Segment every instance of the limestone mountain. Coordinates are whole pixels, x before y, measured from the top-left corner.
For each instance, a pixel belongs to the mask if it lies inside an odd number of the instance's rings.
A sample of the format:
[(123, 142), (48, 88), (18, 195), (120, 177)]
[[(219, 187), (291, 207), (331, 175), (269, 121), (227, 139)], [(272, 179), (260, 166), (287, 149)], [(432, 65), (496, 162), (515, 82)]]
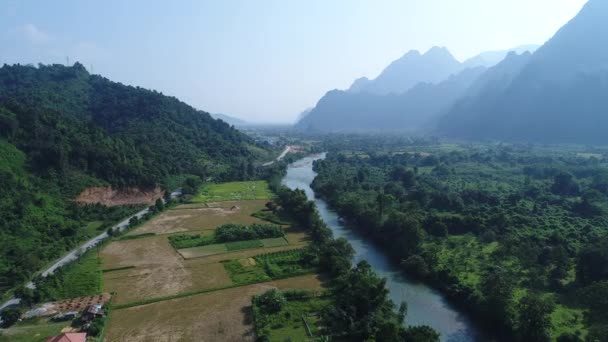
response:
[(364, 92), (380, 95), (395, 94), (400, 94), (405, 92), (421, 82), (428, 83), (437, 83), (446, 79), (451, 75), (458, 72), (462, 69), (460, 62), (457, 61), (446, 48), (434, 47), (422, 54), (416, 50), (412, 50), (393, 62), (386, 68), (381, 73), (378, 77), (372, 80), (365, 78), (361, 78), (355, 81), (348, 91), (357, 93)]
[(601, 0), (591, 0), (583, 8), (578, 15), (565, 25), (546, 43), (531, 56), (522, 58), (529, 58), (515, 75), (511, 74), (504, 82), (492, 82), (484, 88), (484, 95), (455, 106), (440, 123), (439, 131), (449, 136), (461, 138), (525, 141), (582, 143), (608, 143), (608, 114), (608, 34), (608, 2)]
[(351, 132), (374, 131), (413, 131), (422, 128), (424, 124), (435, 117), (464, 94), (471, 84), (486, 70), (482, 67), (467, 69), (456, 75), (450, 77), (446, 80), (437, 84), (427, 83), (420, 83), (404, 93), (382, 95), (364, 92), (358, 93), (335, 90), (327, 93), (310, 113), (299, 121), (296, 127), (301, 130), (311, 132)]

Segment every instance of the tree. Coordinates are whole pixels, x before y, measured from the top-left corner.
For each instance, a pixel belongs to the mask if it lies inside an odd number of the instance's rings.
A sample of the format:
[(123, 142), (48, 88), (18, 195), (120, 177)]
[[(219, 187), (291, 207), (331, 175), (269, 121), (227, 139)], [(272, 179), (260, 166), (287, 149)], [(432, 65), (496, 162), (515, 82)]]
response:
[(21, 300), (21, 305), (28, 306), (30, 306), (35, 303), (37, 298), (36, 297), (34, 291), (30, 288), (25, 286), (21, 286), (16, 289), (15, 288), (14, 294), (16, 298), (20, 298)]
[(403, 341), (406, 342), (439, 342), (440, 334), (435, 331), (435, 330), (428, 326), (413, 326), (415, 327), (410, 327), (405, 330)]
[(325, 318), (334, 334), (348, 340), (358, 341), (373, 340), (397, 340), (401, 329), (400, 315), (394, 311), (394, 305), (388, 297), (388, 291), (385, 286), (386, 280), (377, 277), (369, 264), (365, 261), (361, 261), (358, 265), (336, 280), (331, 290), (334, 301), (334, 305), (329, 308), (325, 314)]
[(163, 200), (159, 198), (159, 199), (156, 200), (155, 205), (156, 209), (158, 212), (162, 212), (165, 208), (165, 206)]
[(519, 316), (518, 317), (518, 333), (521, 341), (534, 341), (538, 342), (549, 341), (551, 340), (550, 332), (551, 322), (549, 315), (554, 309), (554, 304), (549, 300), (542, 298), (538, 295), (530, 293), (520, 300), (518, 307)]
[(383, 220), (383, 215), (384, 217), (386, 207), (394, 200), (393, 196), (382, 193), (379, 193), (376, 198), (377, 203), (378, 207), (378, 217), (381, 223)]
[(574, 179), (573, 175), (569, 173), (565, 172), (561, 172), (554, 177), (554, 182), (551, 188), (552, 192), (559, 195), (568, 196), (572, 196), (578, 194), (579, 190), (579, 186)]
[(351, 266), (352, 259), (354, 255), (354, 250), (345, 238), (338, 238), (340, 239), (328, 241), (321, 252), (320, 259), (320, 267), (335, 275), (344, 274)]
[(139, 220), (138, 216), (134, 216), (129, 219), (129, 226), (132, 227), (137, 226), (135, 225), (139, 224)]
[(187, 177), (186, 178), (182, 184), (182, 193), (186, 195), (195, 195), (197, 194), (199, 189), (203, 182), (202, 181), (200, 177), (193, 175), (191, 175)]
[(417, 255), (413, 255), (402, 261), (401, 265), (408, 274), (418, 278), (423, 278), (427, 277), (430, 271), (428, 266), (426, 262), (421, 256)]
[(577, 276), (577, 281), (584, 286), (600, 280), (608, 280), (608, 238), (605, 238), (597, 242), (592, 243), (584, 248), (580, 253), (577, 262), (576, 272)]
[(2, 328), (7, 328), (11, 326), (17, 322), (20, 318), (22, 314), (22, 311), (18, 308), (14, 308), (10, 307), (12, 308), (7, 308), (3, 310), (0, 314), (0, 317), (3, 323), (2, 324)]
[(389, 217), (384, 224), (382, 228), (383, 233), (381, 237), (389, 244), (391, 254), (399, 256), (404, 259), (410, 256), (410, 255), (418, 253), (423, 237), (423, 233), (418, 220), (414, 215), (397, 212), (393, 212)]
[(514, 314), (512, 298), (513, 290), (513, 282), (504, 270), (500, 268), (490, 268), (481, 283), (481, 291), (483, 295), (483, 309), (485, 314), (485, 318), (495, 327), (499, 330), (506, 332), (510, 332), (513, 325), (513, 318)]
[(256, 305), (260, 307), (264, 313), (275, 313), (281, 310), (287, 302), (285, 297), (282, 292), (276, 289), (272, 289), (259, 296), (254, 297), (254, 301)]

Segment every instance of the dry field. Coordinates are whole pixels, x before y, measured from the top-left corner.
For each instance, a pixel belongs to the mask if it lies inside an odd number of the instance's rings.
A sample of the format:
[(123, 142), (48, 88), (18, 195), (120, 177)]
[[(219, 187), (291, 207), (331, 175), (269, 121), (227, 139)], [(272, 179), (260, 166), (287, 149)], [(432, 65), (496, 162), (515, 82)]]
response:
[(198, 232), (208, 230), (212, 230), (223, 224), (230, 223), (248, 224), (264, 222), (251, 216), (251, 214), (265, 208), (266, 200), (251, 200), (249, 201), (236, 201), (202, 204), (188, 204), (166, 211), (143, 226), (129, 233), (128, 235), (134, 235), (146, 233), (164, 234), (179, 233), (193, 231)]
[(251, 297), (272, 288), (320, 289), (322, 282), (316, 275), (307, 275), (283, 280), (228, 289), (140, 306), (113, 311), (105, 341), (155, 341), (159, 342), (182, 341), (255, 341), (251, 316)]
[(113, 242), (103, 250), (102, 257), (104, 264), (104, 269), (110, 269), (129, 266), (134, 266), (134, 268), (114, 271), (104, 273), (104, 290), (108, 292), (117, 292), (113, 303), (122, 304), (144, 299), (166, 296), (188, 291), (221, 287), (231, 285), (231, 280), (221, 264), (204, 262), (186, 262), (170, 245), (166, 236), (155, 236), (146, 238)]
[[(158, 235), (126, 240), (113, 241), (101, 251), (104, 273), (104, 291), (116, 293), (112, 303), (121, 304), (203, 290), (211, 290), (233, 285), (222, 261), (231, 260), (247, 260), (259, 254), (301, 248), (310, 241), (305, 232), (292, 228), (286, 229), (286, 239), (290, 245), (262, 248), (249, 249), (190, 259), (185, 259), (169, 244), (168, 235), (175, 233), (210, 233), (218, 226), (228, 223), (250, 224), (261, 221), (249, 215), (264, 208), (266, 200), (252, 200), (185, 205), (169, 210), (129, 234), (154, 233)], [(250, 314), (251, 297), (273, 287), (284, 288), (304, 288), (317, 289), (321, 287), (321, 280), (314, 274), (271, 282), (237, 287), (113, 311), (107, 331), (106, 341), (244, 341), (255, 340)]]

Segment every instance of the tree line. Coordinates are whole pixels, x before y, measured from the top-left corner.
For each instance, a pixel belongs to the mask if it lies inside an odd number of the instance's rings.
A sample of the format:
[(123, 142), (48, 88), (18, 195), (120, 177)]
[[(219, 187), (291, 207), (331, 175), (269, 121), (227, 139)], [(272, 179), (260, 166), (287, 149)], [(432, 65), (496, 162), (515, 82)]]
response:
[[(608, 155), (608, 151), (599, 150), (590, 157), (564, 147), (545, 149), (527, 145), (469, 146), (457, 149), (428, 145), (416, 148), (407, 146), (400, 151), (387, 149), (366, 153), (341, 152), (337, 148), (324, 160), (315, 162), (315, 170), (319, 173), (312, 186), (340, 215), (381, 246), (405, 272), (437, 287), (455, 302), (475, 315), (484, 327), (506, 340), (546, 341), (556, 337), (561, 341), (605, 341), (608, 335), (605, 298), (608, 281), (608, 233), (605, 228), (608, 221), (608, 165), (602, 157)], [(564, 311), (586, 328), (556, 326), (551, 314)]]

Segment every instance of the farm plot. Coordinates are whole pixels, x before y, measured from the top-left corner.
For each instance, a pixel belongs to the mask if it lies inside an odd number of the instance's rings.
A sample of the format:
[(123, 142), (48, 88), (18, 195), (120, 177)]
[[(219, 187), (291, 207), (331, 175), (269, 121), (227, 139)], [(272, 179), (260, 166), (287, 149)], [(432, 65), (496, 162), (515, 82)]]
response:
[(267, 281), (274, 279), (280, 279), (297, 276), (314, 272), (314, 268), (304, 262), (303, 255), (303, 250), (291, 250), (259, 255), (254, 257), (252, 262), (249, 257), (246, 261), (240, 260), (231, 260), (224, 262), (224, 266), (234, 284), (248, 284)]
[(248, 225), (256, 223), (264, 223), (264, 221), (250, 215), (265, 208), (266, 200), (252, 200), (250, 201), (237, 201), (223, 202), (220, 204), (210, 203), (202, 207), (193, 208), (189, 205), (178, 206), (172, 210), (168, 210), (128, 234), (129, 235), (135, 235), (147, 233), (164, 234), (180, 233), (193, 231), (198, 232), (212, 230), (223, 224), (230, 223)]
[(190, 201), (196, 203), (229, 201), (272, 199), (273, 195), (268, 186), (268, 183), (264, 181), (247, 181), (245, 182), (233, 182), (217, 184), (212, 184), (204, 186), (199, 194)]
[(113, 311), (106, 336), (106, 341), (155, 341), (159, 342), (184, 341), (255, 341), (251, 311), (251, 298), (272, 288), (286, 289), (290, 288), (305, 289), (321, 289), (321, 283), (315, 275), (308, 275), (300, 277), (216, 291), (187, 297)]
[(288, 300), (284, 307), (279, 312), (272, 314), (265, 314), (263, 319), (257, 319), (255, 324), (259, 334), (265, 336), (271, 341), (308, 341), (320, 335), (322, 328), (319, 313), (329, 305), (330, 301), (328, 298), (312, 297), (311, 298), (295, 299)]
[(122, 304), (139, 300), (170, 295), (188, 291), (227, 286), (232, 284), (231, 280), (221, 264), (216, 263), (188, 262), (178, 255), (169, 244), (165, 236), (154, 236), (154, 237), (131, 240), (115, 241), (108, 245), (103, 251), (104, 269), (117, 269), (119, 270), (104, 273), (104, 290), (108, 292), (116, 292), (115, 303)]
[(214, 255), (227, 253), (244, 250), (257, 249), (257, 253), (259, 253), (261, 248), (273, 248), (287, 246), (290, 244), (286, 238), (282, 237), (278, 238), (273, 238), (257, 240), (251, 240), (232, 242), (221, 244), (214, 244), (203, 246), (181, 249), (177, 252), (185, 259), (190, 259), (206, 257)]

